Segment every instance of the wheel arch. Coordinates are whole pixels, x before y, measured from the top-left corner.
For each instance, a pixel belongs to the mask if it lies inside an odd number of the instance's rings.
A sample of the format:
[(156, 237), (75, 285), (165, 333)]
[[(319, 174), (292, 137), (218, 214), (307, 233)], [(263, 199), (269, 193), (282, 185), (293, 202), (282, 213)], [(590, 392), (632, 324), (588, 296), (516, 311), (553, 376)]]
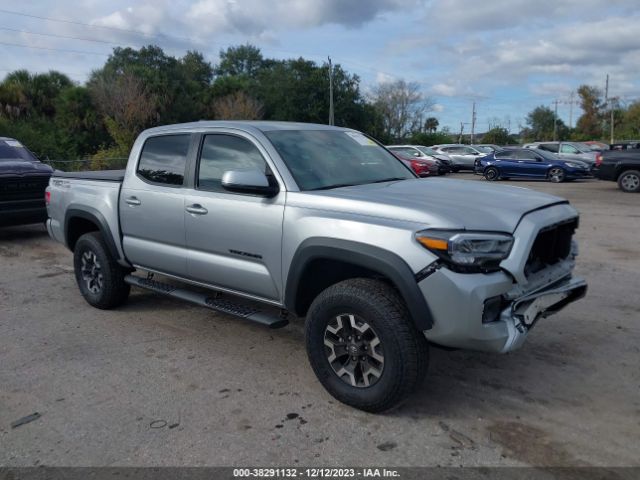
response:
[(97, 210), (91, 207), (84, 207), (82, 208), (68, 208), (65, 215), (64, 226), (65, 241), (68, 248), (73, 252), (78, 239), (83, 235), (93, 231), (97, 231), (101, 234), (106, 245), (110, 253), (117, 260), (120, 256), (112, 236), (107, 222), (103, 215)]
[(431, 329), (433, 321), (429, 307), (419, 287), (414, 274), (408, 264), (400, 257), (394, 253), (379, 247), (352, 241), (321, 237), (315, 237), (306, 240), (299, 246), (293, 257), (286, 282), (284, 304), (286, 308), (299, 316), (304, 316), (315, 297), (328, 286), (349, 278), (363, 277), (381, 278), (387, 281), (396, 289), (406, 305), (415, 326), (421, 331)]

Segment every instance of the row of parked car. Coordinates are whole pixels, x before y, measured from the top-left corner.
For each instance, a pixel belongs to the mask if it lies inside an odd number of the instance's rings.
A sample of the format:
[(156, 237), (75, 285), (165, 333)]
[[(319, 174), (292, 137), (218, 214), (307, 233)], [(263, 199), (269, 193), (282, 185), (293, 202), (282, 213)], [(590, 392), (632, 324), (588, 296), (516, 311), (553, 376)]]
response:
[[(555, 183), (593, 176), (617, 182), (624, 192), (640, 192), (640, 140), (616, 143), (610, 146), (599, 142), (538, 142), (516, 147), (489, 144), (475, 145), (446, 144), (429, 147), (418, 145), (391, 145), (386, 148), (421, 177), (443, 175), (464, 170), (472, 171), (490, 181), (513, 178), (541, 178)], [(40, 161), (28, 148), (15, 139), (0, 136), (0, 226), (44, 222), (46, 215), (44, 193), (53, 169)]]
[(594, 141), (592, 142), (536, 142), (518, 146), (500, 146), (492, 144), (469, 145), (455, 144), (435, 145), (430, 147), (418, 145), (388, 145), (388, 149), (409, 166), (421, 177), (439, 175), (466, 170), (472, 171), (490, 181), (514, 178), (522, 178), (545, 179), (553, 183), (557, 183), (595, 176), (602, 179), (617, 181), (620, 188), (626, 192), (640, 192), (640, 141), (627, 141), (610, 145)]

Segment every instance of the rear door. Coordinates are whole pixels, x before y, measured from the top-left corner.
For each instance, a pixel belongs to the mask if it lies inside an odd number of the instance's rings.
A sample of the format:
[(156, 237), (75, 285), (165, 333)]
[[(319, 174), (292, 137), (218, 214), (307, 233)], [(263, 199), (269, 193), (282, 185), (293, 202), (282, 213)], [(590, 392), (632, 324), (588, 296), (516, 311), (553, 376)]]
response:
[(268, 155), (262, 146), (244, 132), (221, 132), (203, 134), (200, 140), (200, 153), (197, 159), (194, 182), (185, 199), (185, 214), (188, 274), (190, 279), (231, 290), (271, 300), (280, 300), (282, 226), (286, 193), (280, 181), (280, 193), (273, 198), (230, 192), (221, 187), (221, 178), (227, 170), (258, 169), (273, 177), (273, 170), (267, 161)]
[(121, 191), (119, 208), (124, 251), (127, 258), (134, 265), (178, 276), (186, 276), (185, 226), (184, 221), (184, 185), (187, 160), (191, 146), (192, 135), (187, 133), (153, 136), (146, 139), (134, 171), (128, 170)]
[(515, 151), (505, 151), (494, 154), (496, 168), (497, 166), (503, 176), (517, 176), (517, 161)]
[(538, 177), (545, 176), (546, 172), (546, 165), (543, 161), (542, 157), (535, 153), (535, 151), (530, 149), (516, 150), (516, 156), (517, 176)]

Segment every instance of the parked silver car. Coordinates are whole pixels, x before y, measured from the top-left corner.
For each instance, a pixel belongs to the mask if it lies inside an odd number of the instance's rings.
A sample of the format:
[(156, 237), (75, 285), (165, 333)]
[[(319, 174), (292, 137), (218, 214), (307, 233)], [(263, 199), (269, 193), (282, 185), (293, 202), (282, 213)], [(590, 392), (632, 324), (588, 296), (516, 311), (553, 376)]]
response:
[(598, 152), (594, 151), (582, 144), (577, 142), (536, 142), (532, 143), (524, 144), (524, 148), (530, 148), (543, 150), (554, 153), (563, 159), (574, 160), (580, 160), (587, 163), (591, 167), (595, 162)]
[(452, 167), (452, 171), (456, 172), (462, 170), (474, 170), (475, 160), (485, 156), (491, 152), (484, 151), (480, 148), (468, 145), (458, 144), (443, 144), (441, 145), (433, 145), (432, 149), (439, 153), (448, 155), (451, 159), (453, 163)]

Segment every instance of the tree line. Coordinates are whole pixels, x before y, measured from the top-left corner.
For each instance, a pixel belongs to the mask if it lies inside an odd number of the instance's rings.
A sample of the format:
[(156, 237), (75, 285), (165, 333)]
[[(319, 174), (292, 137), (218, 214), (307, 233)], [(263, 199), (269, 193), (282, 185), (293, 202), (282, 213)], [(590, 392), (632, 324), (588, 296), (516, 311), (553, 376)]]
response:
[(521, 135), (525, 141), (541, 141), (554, 139), (579, 141), (598, 140), (608, 143), (610, 139), (612, 123), (613, 127), (614, 139), (640, 139), (640, 100), (624, 104), (619, 97), (605, 98), (602, 90), (596, 87), (582, 84), (577, 90), (578, 100), (582, 113), (577, 120), (575, 127), (567, 126), (549, 106), (541, 105), (532, 110), (526, 117), (526, 127), (522, 130)]
[[(200, 52), (190, 51), (180, 58), (166, 54), (160, 47), (150, 45), (139, 49), (115, 48), (103, 66), (92, 72), (85, 84), (79, 85), (58, 70), (36, 75), (22, 69), (9, 73), (0, 84), (0, 135), (19, 139), (42, 159), (90, 159), (90, 168), (107, 168), (115, 166), (113, 159), (124, 161), (135, 138), (143, 129), (153, 126), (207, 119), (256, 119), (327, 123), (329, 116), (329, 66), (302, 58), (281, 60), (264, 57), (257, 47), (250, 45), (230, 47), (220, 52), (218, 64), (212, 65)], [(366, 94), (362, 91), (359, 77), (336, 64), (332, 69), (336, 125), (358, 129), (385, 143), (429, 144), (458, 142), (458, 135), (439, 125), (438, 119), (431, 115), (435, 101), (421, 92), (418, 84), (401, 80), (382, 83)], [(640, 101), (626, 105), (616, 99), (604, 100), (601, 90), (584, 84), (578, 90), (582, 112), (574, 129), (570, 128), (547, 106), (539, 106), (529, 113), (519, 135), (513, 135), (504, 125), (494, 124), (482, 137), (482, 142), (504, 144), (538, 140), (551, 140), (555, 134), (557, 139), (594, 140), (607, 138), (612, 110), (616, 138), (640, 138)], [(79, 163), (71, 168), (80, 168), (86, 164)]]
[[(85, 85), (77, 85), (62, 73), (55, 71), (34, 75), (23, 69), (9, 73), (0, 84), (0, 136), (16, 137), (43, 159), (90, 159), (92, 168), (114, 167), (112, 159), (125, 159), (138, 133), (152, 126), (208, 119), (256, 119), (327, 123), (329, 116), (329, 66), (301, 58), (282, 60), (265, 58), (257, 47), (250, 45), (231, 47), (220, 52), (219, 62), (214, 66), (199, 52), (189, 51), (180, 59), (167, 54), (159, 47), (151, 45), (140, 49), (115, 48), (103, 66), (92, 72)], [(437, 136), (438, 120), (427, 115), (434, 102), (422, 94), (416, 84), (402, 80), (382, 84), (367, 96), (361, 91), (359, 77), (348, 72), (338, 64), (332, 67), (335, 124), (361, 130), (384, 142), (398, 141), (419, 134)]]

